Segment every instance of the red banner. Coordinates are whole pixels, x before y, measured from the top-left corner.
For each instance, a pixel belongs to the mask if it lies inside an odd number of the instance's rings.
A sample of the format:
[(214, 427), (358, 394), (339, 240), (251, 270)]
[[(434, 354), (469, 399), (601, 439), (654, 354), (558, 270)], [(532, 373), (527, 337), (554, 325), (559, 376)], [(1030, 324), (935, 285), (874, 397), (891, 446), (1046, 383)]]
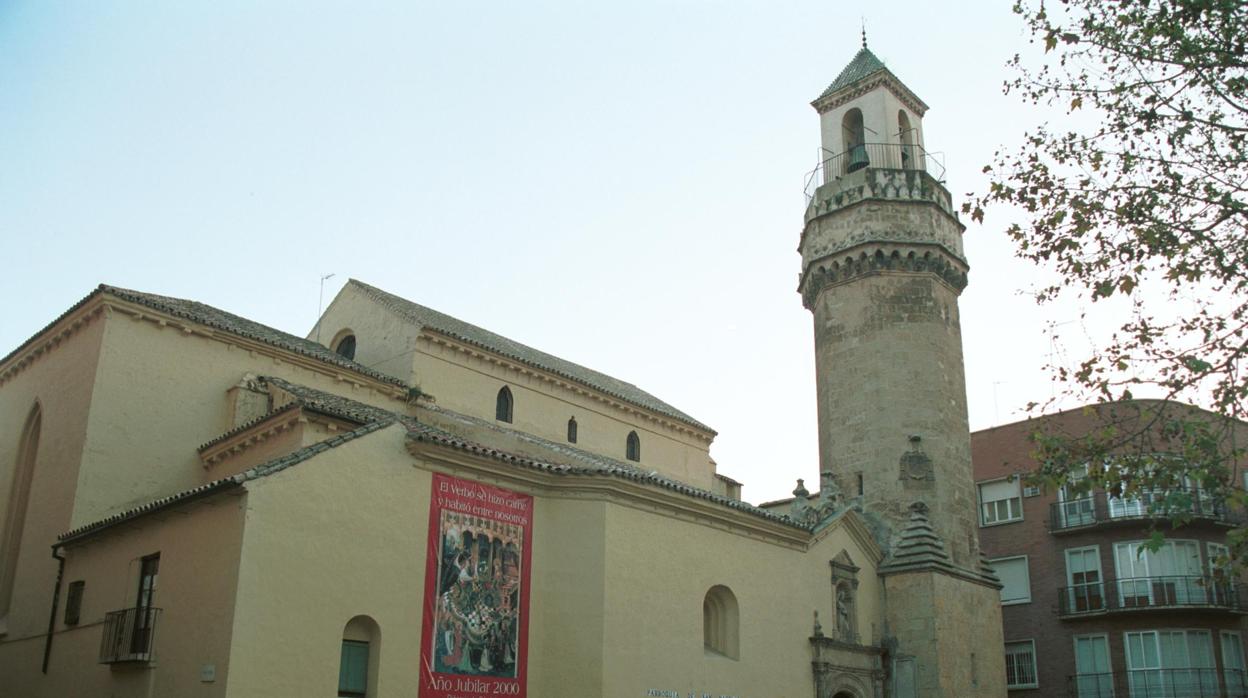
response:
[(420, 698), (478, 698), (526, 695), (529, 582), (533, 497), (490, 486), (434, 473), (430, 511), (422, 634)]

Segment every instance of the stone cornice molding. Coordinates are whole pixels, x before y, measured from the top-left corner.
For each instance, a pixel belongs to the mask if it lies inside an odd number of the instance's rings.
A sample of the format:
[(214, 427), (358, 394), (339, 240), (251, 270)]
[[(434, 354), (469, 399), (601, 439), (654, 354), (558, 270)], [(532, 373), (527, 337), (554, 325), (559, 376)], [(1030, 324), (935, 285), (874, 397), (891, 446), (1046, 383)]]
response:
[(448, 349), (526, 377), (532, 378), (557, 388), (597, 402), (611, 409), (624, 412), (651, 424), (660, 426), (668, 430), (691, 437), (704, 444), (710, 444), (713, 440), (715, 433), (701, 430), (648, 409), (630, 403), (585, 385), (533, 366), (510, 359), (473, 344), (468, 343), (429, 327), (424, 327), (416, 340)]
[(968, 269), (962, 260), (938, 244), (883, 245), (868, 243), (808, 264), (798, 289), (806, 309), (813, 309), (816, 301), (823, 290), (867, 276), (887, 273), (932, 274), (959, 295), (966, 286)]
[(921, 118), (929, 107), (888, 70), (885, 69), (866, 79), (849, 85), (833, 93), (814, 100), (811, 105), (821, 114), (837, 108), (869, 92), (882, 87), (897, 97), (901, 103)]
[(27, 341), (25, 347), (11, 355), (0, 365), (0, 387), (34, 363), (50, 354), (91, 323), (111, 312), (109, 305), (102, 297), (74, 309), (59, 318), (39, 332), (35, 337)]
[(359, 425), (309, 409), (296, 402), (291, 402), (279, 408), (217, 438), (198, 449), (201, 461), (206, 470), (274, 437), (301, 425), (310, 423), (324, 425), (329, 432), (350, 431)]

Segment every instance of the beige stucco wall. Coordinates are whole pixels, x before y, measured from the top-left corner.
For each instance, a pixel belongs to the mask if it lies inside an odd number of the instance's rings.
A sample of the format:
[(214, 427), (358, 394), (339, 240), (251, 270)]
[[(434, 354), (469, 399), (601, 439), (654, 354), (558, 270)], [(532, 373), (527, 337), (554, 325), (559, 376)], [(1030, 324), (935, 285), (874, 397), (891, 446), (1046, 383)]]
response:
[(21, 541), (6, 636), (0, 639), (0, 656), (15, 650), (6, 645), (46, 631), (48, 606), (57, 566), (49, 551), (57, 535), (68, 529), (72, 518), (79, 464), (84, 448), (86, 427), (96, 382), (97, 355), (104, 333), (104, 319), (85, 310), (69, 320), (87, 318), (85, 324), (0, 385), (0, 526), (6, 519), (21, 433), (36, 402), (42, 411), (41, 433)]
[(352, 284), (348, 284), (338, 293), (306, 337), (333, 349), (338, 338), (350, 331), (357, 339), (355, 361), (367, 367), (410, 383), (414, 351), (418, 328), (372, 300)]
[(714, 488), (714, 469), (709, 454), (709, 441), (671, 427), (653, 418), (644, 418), (636, 412), (613, 406), (544, 379), (540, 372), (515, 370), (507, 365), (472, 356), (443, 344), (421, 341), (415, 358), (414, 381), (434, 396), (439, 406), (487, 420), (494, 420), (497, 394), (502, 387), (508, 386), (514, 398), (513, 421), (511, 427), (561, 443), (566, 443), (568, 419), (575, 416), (578, 424), (578, 448), (624, 461), (627, 434), (637, 430), (641, 445), (641, 466), (704, 489)]
[[(65, 571), (48, 674), (38, 671), (45, 642), (42, 636), (23, 642), (20, 648), (4, 647), (0, 654), (0, 674), (4, 695), (89, 696), (128, 698), (174, 696), (189, 698), (223, 696), (228, 669), (230, 639), (244, 499), (236, 493), (198, 502), (157, 517), (148, 517), (64, 550)], [(157, 662), (149, 668), (98, 664), (105, 613), (135, 606), (140, 559), (155, 552), (161, 555), (153, 606), (163, 610), (157, 621), (154, 648)], [(63, 625), (67, 585), (76, 580), (86, 581), (78, 626)], [(38, 609), (46, 628), (52, 586), (45, 588)], [(204, 665), (215, 665), (216, 681), (202, 683), (200, 671)]]
[(340, 382), (335, 377), (294, 362), (272, 358), (259, 351), (234, 345), (232, 336), (225, 341), (114, 311), (106, 325), (93, 406), (87, 426), (87, 444), (79, 477), (72, 528), (157, 497), (199, 485), (205, 476), (196, 448), (228, 430), (229, 409), (226, 392), (247, 373), (276, 376), (302, 385), (338, 392), (359, 401), (399, 410), (404, 404), (368, 387)]
[[(605, 650), (611, 655), (605, 671), (603, 696), (643, 696), (649, 688), (710, 695), (806, 698), (814, 692), (809, 639), (813, 631), (813, 611), (818, 610), (826, 631), (834, 624), (830, 560), (845, 549), (860, 568), (856, 620), (864, 644), (878, 643), (882, 622), (878, 582), (868, 556), (842, 527), (830, 531), (808, 551), (797, 550), (691, 521), (674, 519), (623, 506), (613, 506), (608, 509), (607, 541)], [(735, 660), (706, 652), (703, 647), (702, 603), (707, 591), (716, 584), (728, 587), (736, 597), (740, 616), (740, 658)]]

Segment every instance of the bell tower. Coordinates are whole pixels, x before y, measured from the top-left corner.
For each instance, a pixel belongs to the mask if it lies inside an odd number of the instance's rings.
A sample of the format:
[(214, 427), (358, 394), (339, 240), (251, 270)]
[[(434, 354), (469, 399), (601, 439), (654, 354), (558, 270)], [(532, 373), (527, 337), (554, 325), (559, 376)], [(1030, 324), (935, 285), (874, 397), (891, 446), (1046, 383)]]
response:
[(799, 291), (814, 320), (821, 472), (831, 472), (848, 498), (857, 497), (895, 535), (909, 522), (909, 505), (920, 500), (928, 506), (931, 523), (946, 545), (955, 564), (970, 568), (977, 564), (977, 507), (973, 488), (958, 305), (958, 297), (968, 281), (960, 224), (942, 180), (943, 168), (925, 151), (921, 120), (927, 108), (864, 44), (863, 48), (813, 104), (820, 114), (822, 141), (819, 166), (808, 179), (808, 204), (800, 245), (802, 272)]
[(928, 107), (867, 48), (864, 34), (863, 47), (812, 105), (820, 113), (821, 145), (818, 166), (807, 179), (807, 206), (799, 248), (803, 264), (798, 290), (814, 321), (821, 473), (837, 482), (843, 495), (860, 505), (888, 556), (879, 569), (886, 588), (888, 631), (896, 641), (893, 693), (898, 696), (1005, 695), (998, 582), (981, 561), (978, 542), (978, 506), (973, 483), (958, 300), (968, 281), (960, 223), (945, 185), (943, 166), (926, 151), (922, 120)]

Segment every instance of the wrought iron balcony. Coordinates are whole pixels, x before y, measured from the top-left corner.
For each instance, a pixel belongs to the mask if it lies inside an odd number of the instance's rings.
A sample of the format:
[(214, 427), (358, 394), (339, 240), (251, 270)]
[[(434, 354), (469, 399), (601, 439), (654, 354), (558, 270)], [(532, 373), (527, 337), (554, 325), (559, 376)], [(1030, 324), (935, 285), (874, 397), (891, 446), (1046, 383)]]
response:
[(156, 624), (161, 608), (139, 607), (120, 610), (107, 613), (104, 621), (99, 660), (99, 663), (150, 662), (153, 658), (153, 652)]
[(1056, 534), (1100, 525), (1145, 520), (1169, 519), (1178, 516), (1190, 516), (1195, 519), (1233, 525), (1245, 523), (1243, 513), (1229, 510), (1224, 503), (1216, 501), (1207, 491), (1193, 488), (1184, 490), (1167, 492), (1146, 492), (1133, 499), (1110, 498), (1105, 492), (1095, 492), (1083, 498), (1056, 502), (1050, 505), (1050, 531)]
[(941, 154), (928, 152), (918, 145), (895, 143), (865, 143), (854, 146), (843, 152), (837, 153), (821, 148), (819, 165), (806, 175), (804, 188), (807, 204), (812, 200), (817, 189), (824, 184), (866, 168), (923, 171), (940, 183), (945, 176), (945, 167), (939, 160)]
[(1065, 618), (1073, 618), (1111, 613), (1160, 609), (1200, 609), (1241, 613), (1248, 613), (1248, 586), (1208, 576), (1154, 576), (1125, 578), (1110, 582), (1088, 583), (1060, 588), (1058, 595), (1058, 616)]
[(1220, 672), (1213, 668), (1170, 668), (1166, 669), (1145, 669), (1106, 673), (1072, 675), (1068, 677), (1068, 696), (1076, 698), (1248, 698), (1248, 678), (1242, 670), (1227, 669)]

